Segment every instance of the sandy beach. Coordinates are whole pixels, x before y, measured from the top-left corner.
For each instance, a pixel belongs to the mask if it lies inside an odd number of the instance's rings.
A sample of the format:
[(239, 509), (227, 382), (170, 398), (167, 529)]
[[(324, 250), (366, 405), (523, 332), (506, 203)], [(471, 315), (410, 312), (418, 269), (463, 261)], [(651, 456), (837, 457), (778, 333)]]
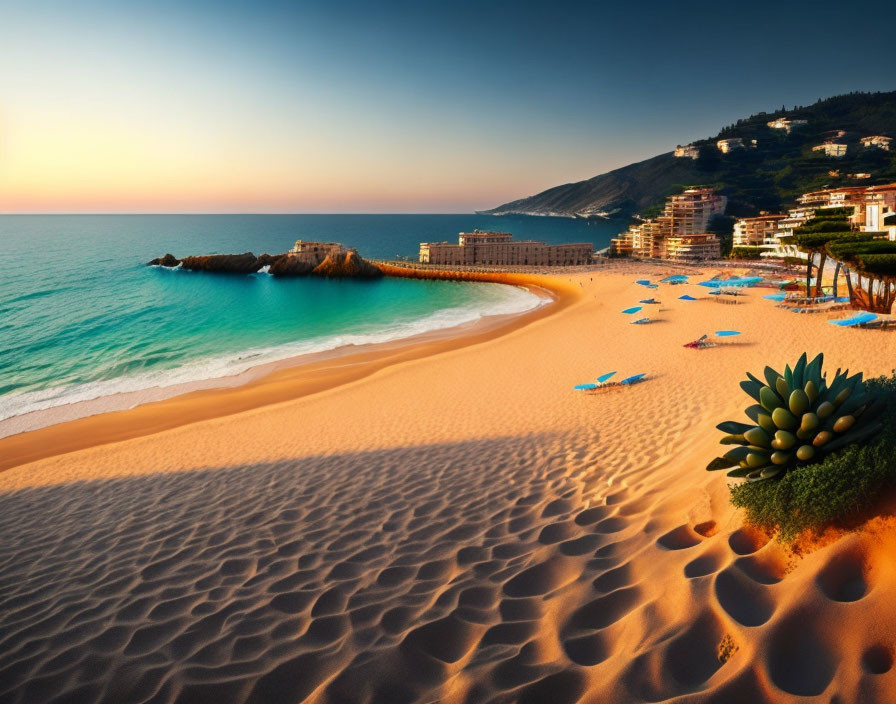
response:
[[(816, 702), (887, 701), (896, 684), (893, 656), (896, 524), (888, 516), (799, 556), (747, 527), (729, 503), (725, 476), (703, 470), (718, 452), (717, 422), (741, 417), (746, 398), (737, 385), (746, 372), (794, 362), (802, 352), (825, 354), (826, 365), (889, 375), (896, 346), (891, 332), (835, 328), (825, 321), (844, 314), (794, 315), (761, 298), (769, 289), (752, 289), (735, 305), (724, 305), (695, 284), (646, 290), (633, 281), (672, 272), (658, 265), (634, 264), (603, 272), (528, 279), (559, 294), (561, 302), (490, 330), (277, 371), (243, 386), (200, 392), (0, 439), (0, 620), (0, 702), (557, 702)], [(597, 394), (576, 393), (573, 386), (615, 369), (620, 377), (646, 372), (644, 384)], [(710, 350), (685, 349), (683, 343), (724, 328), (743, 334)], [(644, 310), (654, 321), (641, 327), (619, 311), (653, 295), (662, 303)]]

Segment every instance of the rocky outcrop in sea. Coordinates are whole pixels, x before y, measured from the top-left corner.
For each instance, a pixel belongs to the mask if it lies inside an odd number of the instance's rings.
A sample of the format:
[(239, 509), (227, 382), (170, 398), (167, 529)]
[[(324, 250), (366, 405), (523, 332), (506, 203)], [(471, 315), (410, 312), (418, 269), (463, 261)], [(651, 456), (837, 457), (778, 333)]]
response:
[(265, 253), (256, 257), (253, 253), (188, 256), (180, 260), (170, 253), (150, 261), (147, 265), (174, 268), (180, 266), (187, 270), (237, 274), (247, 274), (256, 273), (266, 267), (271, 275), (278, 277), (313, 275), (331, 278), (379, 278), (384, 274), (377, 266), (365, 260), (353, 249), (339, 248), (329, 252), (320, 263), (316, 264), (300, 254), (286, 253), (273, 255)]

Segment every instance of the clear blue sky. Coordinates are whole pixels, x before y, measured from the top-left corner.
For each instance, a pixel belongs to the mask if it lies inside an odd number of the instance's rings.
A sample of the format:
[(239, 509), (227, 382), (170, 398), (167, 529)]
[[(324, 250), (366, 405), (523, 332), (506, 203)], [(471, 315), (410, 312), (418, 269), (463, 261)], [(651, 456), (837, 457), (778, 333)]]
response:
[(890, 17), (889, 5), (874, 2), (850, 7), (828, 3), (680, 3), (374, 2), (57, 2), (0, 2), (0, 212), (140, 211), (149, 212), (465, 212), (531, 194), (560, 183), (579, 180), (707, 136), (740, 117), (850, 91), (896, 89), (896, 43), (880, 19)]

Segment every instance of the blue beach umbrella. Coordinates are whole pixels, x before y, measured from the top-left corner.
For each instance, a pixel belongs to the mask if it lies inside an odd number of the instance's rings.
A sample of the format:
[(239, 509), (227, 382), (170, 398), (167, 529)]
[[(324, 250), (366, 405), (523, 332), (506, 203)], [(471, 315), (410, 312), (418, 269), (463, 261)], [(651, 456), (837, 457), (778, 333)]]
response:
[(600, 376), (596, 379), (598, 383), (604, 383), (612, 377), (618, 372), (613, 371), (612, 372), (606, 373)]
[(679, 297), (679, 300), (691, 301), (695, 301), (696, 299), (695, 298), (690, 296), (686, 294)]
[(583, 384), (579, 384), (573, 387), (576, 390), (589, 390), (597, 388), (597, 384), (591, 383), (587, 383)]
[(624, 314), (631, 315), (636, 313), (642, 310), (642, 306), (637, 306), (622, 310), (621, 312)]
[(637, 374), (622, 380), (620, 383), (622, 385), (630, 385), (639, 382), (647, 375), (644, 373), (640, 374)]
[(773, 294), (769, 294), (762, 297), (767, 300), (776, 301), (781, 301), (785, 300), (787, 293), (777, 293)]
[(648, 280), (638, 280), (634, 283), (636, 283), (643, 286), (648, 286), (652, 283)]
[(716, 336), (721, 337), (735, 336), (741, 334), (739, 331), (729, 330), (723, 330), (721, 331), (716, 331), (715, 334)]

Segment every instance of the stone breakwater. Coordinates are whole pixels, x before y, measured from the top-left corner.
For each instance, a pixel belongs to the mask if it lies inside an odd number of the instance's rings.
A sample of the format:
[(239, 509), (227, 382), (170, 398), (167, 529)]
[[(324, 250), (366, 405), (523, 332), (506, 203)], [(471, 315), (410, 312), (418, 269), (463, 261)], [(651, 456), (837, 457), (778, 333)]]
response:
[[(429, 279), (458, 281), (499, 283), (518, 286), (536, 286), (549, 289), (555, 293), (572, 293), (579, 295), (578, 287), (571, 286), (559, 279), (556, 271), (548, 275), (531, 270), (511, 271), (507, 270), (469, 269), (447, 269), (413, 265), (405, 265), (388, 262), (376, 262), (376, 265), (385, 276), (398, 278)], [(578, 272), (582, 271), (582, 267), (577, 267)]]
[(253, 253), (190, 256), (179, 259), (168, 253), (162, 257), (151, 260), (147, 265), (174, 268), (179, 266), (187, 270), (237, 274), (246, 274), (257, 273), (266, 267), (269, 274), (280, 277), (312, 275), (331, 278), (342, 277), (365, 278), (379, 278), (384, 274), (377, 266), (365, 260), (354, 249), (336, 249), (327, 253), (321, 261), (313, 261), (300, 254), (290, 253), (271, 255), (266, 253), (256, 257)]

